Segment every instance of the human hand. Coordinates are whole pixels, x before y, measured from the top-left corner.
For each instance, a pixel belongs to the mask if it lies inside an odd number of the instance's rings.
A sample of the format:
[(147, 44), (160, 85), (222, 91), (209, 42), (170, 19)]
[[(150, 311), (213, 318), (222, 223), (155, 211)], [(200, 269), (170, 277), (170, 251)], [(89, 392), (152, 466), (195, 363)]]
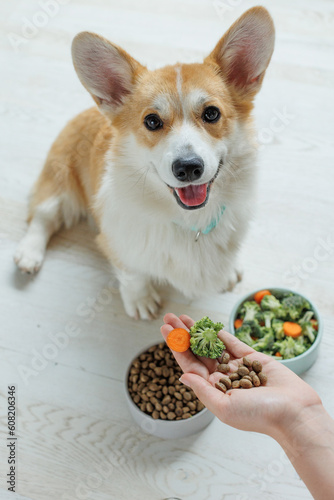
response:
[[(182, 383), (190, 387), (205, 406), (223, 422), (238, 429), (263, 433), (274, 437), (282, 429), (286, 430), (294, 425), (295, 419), (302, 410), (313, 405), (321, 405), (321, 401), (316, 392), (293, 372), (271, 357), (256, 351), (224, 330), (218, 334), (231, 358), (230, 365), (232, 371), (236, 371), (243, 357), (247, 356), (251, 360), (259, 360), (268, 379), (267, 384), (253, 389), (232, 389), (224, 393), (214, 387), (223, 374), (215, 371), (220, 361), (196, 356), (189, 350), (183, 353), (179, 353), (172, 351), (174, 356), (184, 373), (180, 379)], [(194, 322), (191, 318), (185, 315), (179, 317), (169, 312), (164, 318), (164, 325), (160, 328), (165, 341), (171, 329), (180, 328), (190, 329)]]

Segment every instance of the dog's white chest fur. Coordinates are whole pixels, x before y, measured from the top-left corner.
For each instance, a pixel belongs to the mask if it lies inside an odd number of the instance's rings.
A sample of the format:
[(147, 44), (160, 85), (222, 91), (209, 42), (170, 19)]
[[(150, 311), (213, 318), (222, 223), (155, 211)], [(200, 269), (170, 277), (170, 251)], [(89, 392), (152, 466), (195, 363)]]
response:
[(122, 256), (122, 261), (129, 270), (142, 273), (156, 280), (170, 283), (187, 296), (194, 296), (214, 290), (218, 291), (224, 287), (224, 273), (229, 267), (223, 248), (226, 243), (223, 231), (226, 225), (221, 221), (212, 233), (203, 235), (195, 243), (195, 233), (189, 229), (178, 227), (172, 222), (165, 224), (144, 221), (134, 215), (135, 219), (132, 224), (121, 218), (110, 235), (116, 253)]
[[(145, 276), (157, 281), (169, 283), (189, 297), (226, 290), (236, 278), (235, 265), (236, 250), (245, 230), (247, 217), (245, 215), (248, 205), (246, 196), (243, 204), (236, 203), (231, 195), (227, 201), (226, 209), (219, 219), (216, 226), (207, 234), (201, 234), (195, 242), (196, 232), (191, 229), (194, 223), (174, 221), (172, 215), (163, 213), (158, 206), (149, 207), (143, 204), (138, 191), (136, 196), (127, 197), (124, 191), (107, 172), (99, 195), (98, 204), (102, 214), (101, 229), (116, 255), (122, 262), (129, 273)], [(190, 215), (189, 221), (201, 220), (200, 213)], [(170, 204), (174, 206), (175, 201), (170, 194)]]

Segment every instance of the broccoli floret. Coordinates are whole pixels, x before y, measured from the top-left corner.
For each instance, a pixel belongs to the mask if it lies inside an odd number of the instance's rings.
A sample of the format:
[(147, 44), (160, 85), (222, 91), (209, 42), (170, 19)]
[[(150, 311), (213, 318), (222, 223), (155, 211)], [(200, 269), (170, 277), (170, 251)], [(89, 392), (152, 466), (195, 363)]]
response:
[(272, 348), (274, 344), (275, 340), (274, 334), (272, 329), (270, 328), (263, 327), (262, 330), (264, 334), (264, 336), (257, 341), (252, 345), (253, 349), (260, 351), (271, 351)]
[(307, 336), (311, 343), (315, 342), (314, 341), (317, 333), (313, 326), (311, 322), (312, 316), (313, 318), (314, 312), (312, 311), (306, 311), (303, 317), (298, 322), (302, 328), (302, 335)]
[(290, 359), (301, 354), (307, 350), (307, 346), (304, 343), (303, 337), (299, 337), (299, 338), (295, 340), (291, 337), (287, 337), (287, 338), (279, 342), (275, 342), (274, 347), (282, 355), (283, 359)]
[(193, 353), (197, 355), (215, 359), (220, 357), (225, 347), (224, 343), (219, 339), (217, 333), (225, 326), (221, 323), (213, 323), (207, 316), (204, 317), (193, 325), (190, 330), (190, 346)]
[(280, 351), (280, 349), (282, 341), (280, 340), (276, 340), (273, 345), (273, 352), (275, 353), (279, 351)]
[(285, 320), (289, 319), (289, 317), (288, 310), (282, 305), (277, 309), (275, 310), (275, 314), (276, 318), (283, 320)]
[(303, 317), (299, 320), (299, 324), (306, 323), (306, 322), (310, 322), (310, 321), (312, 318), (314, 314), (314, 312), (312, 311), (306, 311)]
[(293, 321), (297, 320), (301, 315), (303, 310), (305, 309), (309, 310), (310, 308), (310, 304), (302, 297), (298, 295), (292, 295), (294, 296), (290, 296), (283, 299), (282, 304), (287, 310), (290, 319)]
[(254, 301), (246, 301), (242, 306), (240, 312), (240, 317), (245, 321), (251, 321), (255, 319), (255, 315), (260, 311), (260, 306)]
[(274, 318), (272, 322), (272, 328), (274, 332), (277, 339), (280, 340), (284, 339), (285, 335), (284, 333), (283, 326), (284, 322), (282, 320)]
[(284, 359), (289, 359), (295, 357), (295, 342), (291, 336), (280, 342), (276, 342), (274, 346), (277, 346), (279, 351), (283, 358)]
[(262, 336), (264, 336), (268, 334), (269, 333), (274, 333), (271, 327), (269, 328), (268, 328), (264, 326), (265, 327), (261, 327), (262, 332)]
[(264, 320), (263, 311), (259, 310), (261, 311), (257, 312), (254, 319), (260, 324), (263, 323), (264, 325)]
[(262, 300), (261, 303), (261, 307), (263, 311), (267, 310), (275, 312), (277, 309), (281, 307), (281, 304), (279, 300), (273, 295), (265, 295)]
[(275, 290), (273, 291), (270, 292), (280, 301), (287, 297), (295, 295), (293, 293), (293, 292), (288, 291), (284, 291)]
[(251, 346), (255, 343), (254, 342), (251, 337), (251, 327), (248, 325), (243, 325), (235, 331), (235, 336), (241, 341), (245, 343), (250, 346)]
[(307, 336), (312, 345), (314, 341), (317, 333), (315, 329), (313, 327), (311, 323), (312, 322), (299, 321), (301, 322), (299, 322), (302, 328), (302, 335)]
[(261, 328), (259, 324), (256, 320), (252, 320), (254, 321), (244, 321), (243, 324), (245, 326), (249, 326), (251, 329), (250, 336), (258, 338), (263, 337), (264, 334), (263, 333)]
[(264, 311), (263, 313), (264, 323), (265, 321), (265, 326), (266, 328), (270, 328), (271, 326), (271, 322), (275, 317), (275, 316), (274, 312), (270, 311)]
[(295, 340), (295, 350), (296, 356), (301, 354), (305, 352), (307, 350), (307, 346), (305, 345), (305, 341), (303, 336), (301, 336), (296, 339)]

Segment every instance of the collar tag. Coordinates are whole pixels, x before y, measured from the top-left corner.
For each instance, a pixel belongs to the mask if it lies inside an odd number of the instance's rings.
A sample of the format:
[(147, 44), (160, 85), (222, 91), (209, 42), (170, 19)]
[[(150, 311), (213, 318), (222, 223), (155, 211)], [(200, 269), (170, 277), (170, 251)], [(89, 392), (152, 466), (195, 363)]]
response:
[(195, 242), (197, 242), (201, 234), (201, 231), (197, 231), (195, 238)]

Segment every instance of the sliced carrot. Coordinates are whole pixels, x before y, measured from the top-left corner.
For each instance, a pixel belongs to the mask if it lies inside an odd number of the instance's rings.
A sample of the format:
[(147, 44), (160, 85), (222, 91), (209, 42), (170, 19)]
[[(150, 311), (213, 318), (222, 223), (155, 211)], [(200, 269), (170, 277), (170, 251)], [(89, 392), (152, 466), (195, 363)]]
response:
[(271, 295), (271, 292), (268, 290), (260, 290), (262, 291), (258, 291), (254, 296), (254, 300), (259, 304), (260, 304), (262, 300), (265, 295)]
[(190, 333), (186, 330), (182, 328), (176, 328), (169, 333), (166, 340), (168, 347), (174, 351), (179, 352), (184, 352), (188, 350), (190, 346)]
[(237, 329), (241, 327), (243, 323), (243, 320), (241, 319), (236, 319), (234, 323), (235, 330), (236, 329)]
[(276, 352), (275, 355), (277, 357), (281, 357), (283, 356), (279, 353), (281, 352)]
[(318, 331), (318, 324), (317, 320), (313, 319), (310, 320), (311, 323), (313, 328), (317, 331)]
[(283, 324), (283, 328), (285, 335), (295, 338), (301, 335), (302, 331), (302, 330), (301, 326), (297, 323), (293, 322), (284, 322)]

